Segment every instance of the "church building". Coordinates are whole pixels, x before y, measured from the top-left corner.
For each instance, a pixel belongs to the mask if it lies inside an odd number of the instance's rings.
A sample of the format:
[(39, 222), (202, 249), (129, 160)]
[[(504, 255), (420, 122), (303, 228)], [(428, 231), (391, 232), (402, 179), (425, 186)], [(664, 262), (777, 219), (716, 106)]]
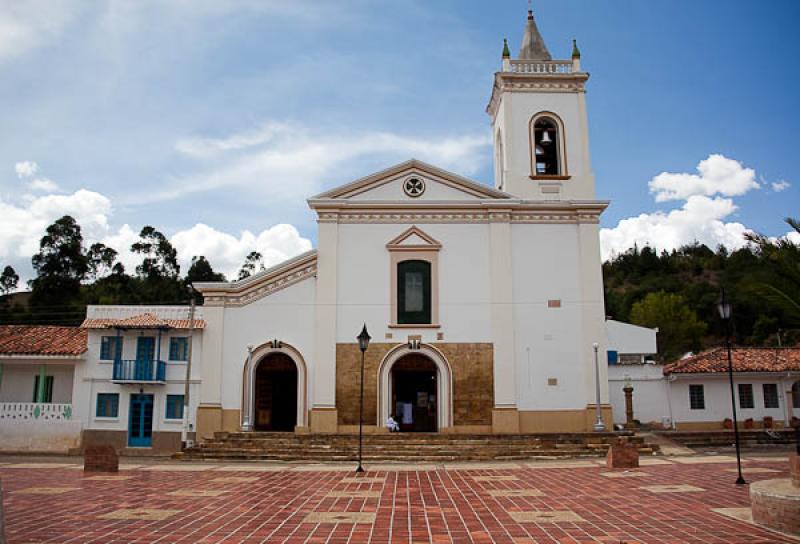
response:
[(393, 415), (402, 430), (447, 433), (514, 433), (591, 431), (595, 425), (598, 391), (605, 424), (611, 427), (606, 358), (606, 336), (598, 223), (609, 202), (597, 200), (590, 158), (585, 87), (590, 75), (581, 69), (580, 53), (573, 43), (571, 59), (553, 61), (530, 11), (521, 48), (513, 59), (506, 43), (486, 111), (491, 122), (495, 165), (494, 188), (413, 159), (307, 199), (318, 218), (317, 248), (239, 282), (195, 284), (204, 297), (199, 393), (196, 416), (197, 437), (201, 439), (217, 431), (293, 431), (299, 433), (350, 433), (358, 430), (362, 355), (357, 338), (364, 324), (372, 338), (364, 355), (364, 432), (386, 432), (385, 421)]

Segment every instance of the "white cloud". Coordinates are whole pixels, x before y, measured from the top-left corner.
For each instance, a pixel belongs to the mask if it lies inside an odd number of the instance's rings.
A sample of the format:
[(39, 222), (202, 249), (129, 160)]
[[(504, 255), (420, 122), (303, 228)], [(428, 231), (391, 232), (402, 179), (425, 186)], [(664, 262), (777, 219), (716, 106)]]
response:
[(31, 177), (38, 172), (39, 168), (37, 163), (33, 161), (22, 161), (15, 164), (15, 171), (17, 175), (20, 179)]
[(203, 160), (197, 173), (173, 180), (166, 189), (132, 197), (131, 202), (138, 203), (177, 198), (185, 194), (229, 187), (261, 192), (270, 196), (270, 203), (300, 205), (309, 197), (323, 190), (325, 182), (330, 182), (332, 178), (342, 182), (343, 170), (349, 175), (360, 176), (365, 172), (351, 170), (358, 159), (368, 158), (387, 165), (414, 157), (469, 175), (475, 172), (489, 159), (490, 138), (488, 133), (442, 136), (417, 137), (384, 132), (335, 132), (308, 128), (296, 123), (269, 122), (255, 130), (242, 132), (223, 138), (199, 138), (185, 139), (176, 143), (175, 150), (189, 157)]
[(111, 201), (99, 193), (82, 189), (70, 195), (49, 195), (32, 198), (21, 204), (14, 204), (0, 199), (0, 258), (17, 261), (23, 260), (23, 265), (27, 267), (31, 256), (38, 250), (40, 238), (45, 234), (46, 227), (61, 216), (68, 214), (73, 216), (82, 227), (85, 235), (91, 237), (98, 237), (108, 231), (108, 216), (111, 212)]
[(781, 192), (786, 189), (790, 187), (792, 185), (787, 181), (783, 180), (779, 180), (781, 181), (771, 183), (771, 187), (774, 192)]
[(263, 256), (265, 266), (269, 267), (311, 249), (311, 241), (302, 237), (294, 226), (286, 224), (278, 224), (256, 235), (248, 231), (242, 232), (238, 238), (230, 234), (222, 232), (202, 223), (199, 223), (189, 229), (180, 231), (171, 237), (171, 242), (178, 251), (182, 270), (187, 272), (192, 257), (202, 255), (208, 259), (216, 271), (224, 273), (229, 280), (236, 279), (238, 272), (248, 253), (254, 250), (260, 252)]
[[(111, 201), (103, 194), (83, 189), (69, 195), (51, 195), (25, 198), (16, 203), (0, 200), (0, 265), (12, 264), (22, 278), (21, 286), (32, 274), (29, 258), (39, 250), (39, 242), (49, 224), (64, 215), (72, 215), (81, 227), (86, 246), (99, 241), (119, 252), (118, 258), (129, 273), (133, 274), (141, 259), (130, 251), (131, 245), (139, 239), (138, 231), (126, 223), (114, 231), (110, 224), (113, 211)], [(291, 257), (311, 249), (311, 241), (302, 237), (294, 226), (286, 224), (275, 225), (256, 234), (244, 230), (238, 237), (199, 223), (190, 228), (178, 230), (169, 238), (177, 250), (183, 274), (187, 271), (193, 256), (204, 255), (216, 270), (225, 273), (229, 279), (235, 279), (246, 255), (255, 249), (263, 254), (265, 265), (271, 266)]]
[(714, 196), (718, 194), (722, 196), (739, 196), (760, 187), (756, 180), (755, 171), (749, 168), (744, 168), (740, 162), (725, 157), (719, 154), (713, 154), (699, 163), (697, 169), (700, 175), (684, 173), (662, 173), (653, 178), (649, 183), (650, 192), (654, 194), (656, 202), (661, 202), (673, 200), (684, 200), (694, 195)]
[(727, 197), (738, 196), (759, 187), (753, 170), (742, 166), (739, 162), (720, 155), (711, 155), (697, 166), (700, 176), (686, 173), (662, 173), (651, 180), (648, 185), (657, 202), (672, 200), (685, 200), (681, 206), (666, 212), (658, 211), (620, 220), (616, 227), (600, 229), (602, 259), (606, 260), (636, 245), (671, 251), (687, 244), (698, 242), (712, 248), (723, 245), (730, 249), (737, 249), (747, 244), (743, 236), (749, 229), (739, 222), (725, 221), (738, 209), (733, 200)]
[(73, 19), (77, 11), (82, 8), (81, 3), (68, 0), (26, 0), (22, 1), (8, 0), (0, 0), (0, 62), (20, 56), (28, 51), (58, 38), (67, 24)]
[(56, 192), (60, 191), (60, 187), (53, 181), (49, 179), (45, 178), (36, 178), (28, 183), (28, 187), (33, 190), (37, 191), (48, 192)]
[(723, 220), (737, 209), (732, 200), (718, 197), (714, 198), (693, 194), (681, 208), (667, 212), (642, 213), (638, 216), (621, 220), (615, 228), (601, 229), (600, 235), (603, 261), (636, 245), (640, 247), (646, 246), (669, 251), (697, 241), (712, 248), (723, 245), (730, 249), (737, 249), (745, 245), (744, 233), (749, 230), (742, 224), (737, 222), (724, 222)]

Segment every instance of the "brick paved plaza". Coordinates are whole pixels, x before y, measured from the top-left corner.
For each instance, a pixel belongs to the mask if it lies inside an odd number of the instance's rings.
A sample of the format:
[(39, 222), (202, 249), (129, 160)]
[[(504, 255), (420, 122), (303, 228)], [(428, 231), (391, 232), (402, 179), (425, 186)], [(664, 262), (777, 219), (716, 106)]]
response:
[[(756, 527), (748, 519), (748, 489), (735, 487), (735, 461), (726, 455), (644, 459), (640, 470), (609, 472), (599, 460), (423, 466), (372, 465), (364, 475), (356, 475), (350, 466), (306, 466), (154, 464), (122, 464), (119, 474), (84, 473), (76, 460), (68, 459), (55, 462), (0, 462), (9, 542), (109, 543), (116, 542), (203, 543), (312, 542), (521, 542), (730, 543), (797, 542), (793, 539)], [(786, 458), (747, 456), (744, 467), (747, 481), (789, 476)]]

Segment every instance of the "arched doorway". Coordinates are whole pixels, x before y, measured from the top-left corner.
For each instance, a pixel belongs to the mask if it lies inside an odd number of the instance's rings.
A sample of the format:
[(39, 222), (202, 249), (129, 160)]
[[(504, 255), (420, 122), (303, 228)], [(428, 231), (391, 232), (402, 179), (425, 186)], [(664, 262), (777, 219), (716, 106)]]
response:
[(434, 432), (438, 430), (437, 404), (438, 400), (437, 387), (437, 367), (429, 358), (419, 354), (409, 354), (404, 356), (392, 366), (390, 379), (391, 395), (391, 401), (390, 408), (399, 424), (401, 431), (412, 432)]
[(388, 417), (393, 414), (402, 422), (402, 414), (397, 402), (412, 402), (411, 413), (423, 414), (427, 403), (428, 416), (417, 419), (410, 429), (407, 425), (405, 430), (440, 432), (450, 428), (453, 424), (452, 401), (452, 374), (449, 363), (442, 353), (432, 345), (422, 344), (413, 347), (408, 344), (400, 344), (391, 349), (384, 357), (379, 366), (378, 385), (377, 425), (383, 427)]
[(297, 367), (292, 359), (286, 354), (277, 352), (268, 354), (259, 361), (255, 371), (253, 428), (258, 431), (294, 431), (297, 421), (297, 406), (298, 376)]

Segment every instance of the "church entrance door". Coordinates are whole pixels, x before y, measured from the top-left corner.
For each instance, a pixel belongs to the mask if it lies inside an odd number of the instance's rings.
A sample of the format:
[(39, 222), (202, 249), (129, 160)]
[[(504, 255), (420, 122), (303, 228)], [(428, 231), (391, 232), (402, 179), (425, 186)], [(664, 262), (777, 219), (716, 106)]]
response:
[(436, 366), (432, 361), (423, 355), (409, 354), (397, 361), (391, 368), (391, 394), (392, 401), (390, 406), (400, 427), (400, 431), (415, 432), (434, 432), (438, 431), (437, 410), (437, 386), (438, 374)]
[(297, 423), (297, 385), (298, 375), (297, 368), (293, 360), (287, 355), (280, 353), (272, 353), (263, 358), (259, 363), (256, 372), (254, 394), (254, 429), (258, 431), (293, 431)]

